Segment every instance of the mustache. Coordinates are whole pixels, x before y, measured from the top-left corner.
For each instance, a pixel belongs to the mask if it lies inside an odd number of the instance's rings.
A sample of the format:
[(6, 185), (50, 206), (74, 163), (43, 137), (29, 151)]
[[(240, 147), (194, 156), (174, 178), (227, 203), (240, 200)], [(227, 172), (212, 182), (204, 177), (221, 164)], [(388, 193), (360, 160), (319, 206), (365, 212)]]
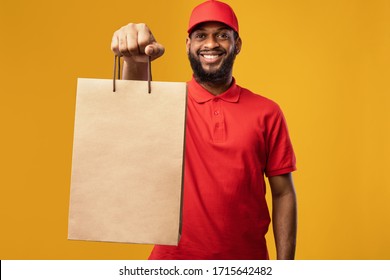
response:
[(198, 50), (197, 53), (196, 51), (197, 55), (205, 54), (218, 52), (216, 53), (220, 54), (225, 54), (226, 52), (225, 50), (219, 47), (215, 47), (217, 48), (210, 49), (206, 49)]

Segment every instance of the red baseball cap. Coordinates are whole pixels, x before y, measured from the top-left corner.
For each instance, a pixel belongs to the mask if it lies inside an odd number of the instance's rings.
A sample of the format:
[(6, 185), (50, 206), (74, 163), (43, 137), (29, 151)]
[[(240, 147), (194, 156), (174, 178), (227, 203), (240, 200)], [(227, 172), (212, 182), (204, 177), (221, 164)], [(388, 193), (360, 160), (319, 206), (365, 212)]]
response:
[(202, 3), (194, 8), (191, 15), (188, 28), (188, 33), (191, 33), (196, 25), (206, 22), (213, 21), (224, 23), (238, 33), (239, 30), (237, 18), (232, 8), (227, 4), (219, 1), (213, 0), (209, 0)]

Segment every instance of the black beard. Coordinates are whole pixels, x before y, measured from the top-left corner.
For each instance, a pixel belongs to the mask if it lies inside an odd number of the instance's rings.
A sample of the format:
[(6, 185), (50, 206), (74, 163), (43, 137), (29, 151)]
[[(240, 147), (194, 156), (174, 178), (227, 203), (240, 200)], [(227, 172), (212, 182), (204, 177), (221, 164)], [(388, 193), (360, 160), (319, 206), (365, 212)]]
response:
[(232, 73), (232, 69), (236, 55), (235, 47), (234, 49), (226, 58), (223, 62), (219, 69), (213, 72), (206, 72), (203, 68), (199, 59), (190, 52), (189, 51), (188, 56), (195, 78), (195, 80), (200, 83), (224, 84), (229, 81)]

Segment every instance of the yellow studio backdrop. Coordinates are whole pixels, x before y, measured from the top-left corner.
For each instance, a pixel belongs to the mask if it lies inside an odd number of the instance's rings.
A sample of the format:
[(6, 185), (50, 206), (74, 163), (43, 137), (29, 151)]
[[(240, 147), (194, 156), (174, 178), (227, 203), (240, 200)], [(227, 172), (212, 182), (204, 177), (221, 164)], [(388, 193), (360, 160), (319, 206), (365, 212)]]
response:
[[(258, 1), (226, 0), (235, 10), (239, 18), (243, 48), (236, 61), (234, 74), (239, 84), (278, 102), (285, 112), (298, 161), (298, 171), (294, 173), (299, 205), (299, 230), (296, 258), (301, 259), (390, 259), (390, 181), (388, 173), (390, 166), (390, 0), (336, 0), (320, 1), (304, 0)], [(166, 48), (166, 55), (153, 63), (154, 80), (187, 81), (192, 76), (185, 52), (186, 25), (192, 8), (202, 1), (120, 1), (80, 0), (54, 1), (0, 0), (1, 164), (0, 188), (0, 259), (146, 259), (152, 246), (139, 245), (73, 241), (67, 241), (67, 227), (76, 85), (76, 77), (111, 78), (113, 56), (110, 50), (111, 36), (116, 29), (130, 22), (147, 22), (156, 37)], [(276, 258), (271, 231), (268, 240), (271, 258)]]

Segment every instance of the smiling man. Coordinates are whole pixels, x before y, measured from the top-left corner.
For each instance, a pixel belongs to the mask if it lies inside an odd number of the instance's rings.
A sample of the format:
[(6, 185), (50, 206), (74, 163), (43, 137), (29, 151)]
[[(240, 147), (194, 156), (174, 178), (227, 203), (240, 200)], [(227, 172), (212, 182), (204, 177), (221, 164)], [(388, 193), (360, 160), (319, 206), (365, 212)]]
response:
[[(271, 220), (265, 197), (266, 188), (264, 174), (268, 177), (272, 194), (273, 209), (272, 213), (274, 233), (278, 259), (293, 259), (295, 252), (297, 217), (295, 190), (291, 174), (295, 169), (295, 157), (282, 111), (276, 103), (237, 85), (232, 75), (234, 61), (242, 46), (237, 18), (231, 7), (223, 2), (215, 1), (206, 1), (193, 9), (190, 19), (186, 44), (188, 57), (193, 71), (193, 78), (188, 84), (184, 184), (184, 194), (182, 235), (178, 246), (170, 246), (156, 245), (148, 259), (269, 259), (265, 237)], [(124, 57), (123, 75), (125, 79), (147, 79), (146, 55), (154, 59), (164, 54), (164, 47), (156, 41), (146, 24), (129, 24), (115, 32), (112, 41), (113, 52)]]
[[(241, 47), (241, 38), (238, 37), (238, 33), (223, 23), (217, 22), (208, 22), (195, 25), (197, 29), (191, 28), (189, 31), (190, 35), (187, 39), (187, 51), (191, 66), (194, 72), (194, 76), (197, 82), (204, 84), (211, 93), (216, 94), (222, 93), (225, 90), (230, 86), (232, 79), (232, 71), (235, 58)], [(222, 92), (215, 92), (216, 85), (222, 86)]]

